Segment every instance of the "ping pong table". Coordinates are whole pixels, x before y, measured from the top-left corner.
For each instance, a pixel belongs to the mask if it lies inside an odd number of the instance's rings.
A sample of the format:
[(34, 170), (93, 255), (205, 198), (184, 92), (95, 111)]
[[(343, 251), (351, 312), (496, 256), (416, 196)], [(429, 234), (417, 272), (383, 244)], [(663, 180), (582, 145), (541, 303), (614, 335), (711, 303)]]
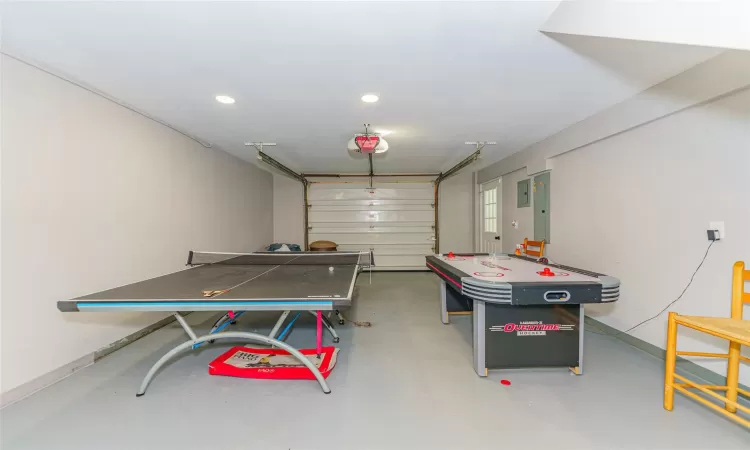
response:
[[(318, 369), (299, 351), (275, 336), (290, 311), (313, 311), (317, 317), (317, 350), (320, 355), (323, 318), (322, 311), (336, 311), (351, 305), (354, 295), (354, 286), (360, 270), (373, 266), (372, 252), (274, 252), (240, 253), (196, 252), (190, 251), (187, 264), (190, 269), (57, 303), (61, 312), (170, 311), (190, 338), (163, 355), (151, 368), (145, 377), (136, 395), (142, 396), (155, 375), (162, 366), (181, 352), (218, 339), (246, 340), (280, 348), (296, 358), (311, 371), (326, 394), (332, 392)], [(222, 330), (239, 314), (248, 311), (284, 311), (269, 336), (248, 332)], [(218, 320), (209, 334), (198, 336), (180, 313), (194, 311), (231, 311)]]

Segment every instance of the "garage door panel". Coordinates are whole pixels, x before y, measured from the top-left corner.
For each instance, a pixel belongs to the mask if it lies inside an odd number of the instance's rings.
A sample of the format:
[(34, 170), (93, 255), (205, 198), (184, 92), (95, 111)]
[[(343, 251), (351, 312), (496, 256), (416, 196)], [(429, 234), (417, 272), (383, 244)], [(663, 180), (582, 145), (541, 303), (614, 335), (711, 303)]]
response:
[(371, 269), (376, 270), (426, 270), (425, 259), (425, 255), (395, 255), (379, 256), (375, 255), (374, 258), (376, 265)]
[(434, 211), (433, 205), (429, 204), (395, 205), (381, 205), (367, 204), (353, 205), (349, 204), (329, 205), (325, 205), (311, 204), (310, 211), (319, 212), (348, 211), (399, 211), (407, 209), (413, 211)]
[(326, 226), (321, 226), (324, 224), (314, 224), (309, 232), (312, 234), (334, 234), (343, 233), (347, 234), (356, 233), (419, 233), (430, 236), (434, 233), (431, 226), (418, 226), (414, 227), (394, 226), (363, 226), (360, 224), (350, 224), (350, 227), (345, 227), (340, 224), (325, 224)]
[(377, 270), (425, 270), (424, 256), (434, 253), (434, 192), (431, 183), (415, 183), (400, 185), (392, 183), (376, 184), (372, 190), (365, 184), (349, 183), (313, 184), (308, 191), (308, 237), (310, 242), (318, 240), (329, 240), (337, 243), (340, 251), (374, 251)]
[(312, 185), (317, 190), (339, 190), (343, 189), (354, 190), (385, 189), (432, 190), (434, 185), (431, 179), (427, 179), (417, 180), (413, 179), (396, 181), (379, 181), (375, 180), (370, 188), (369, 178), (362, 178), (364, 179), (343, 181), (330, 180), (329, 182), (313, 182)]
[(434, 253), (430, 247), (411, 245), (392, 246), (386, 245), (373, 245), (370, 247), (358, 245), (345, 245), (338, 246), (340, 251), (373, 251), (375, 264), (372, 270), (424, 270), (425, 266), (425, 255)]
[(431, 242), (426, 245), (420, 244), (403, 245), (405, 244), (392, 245), (390, 244), (373, 244), (369, 246), (360, 244), (344, 244), (339, 246), (339, 250), (344, 251), (373, 251), (374, 255), (387, 256), (407, 255), (424, 257), (424, 255), (433, 253), (432, 251)]
[(315, 200), (307, 199), (312, 208), (320, 208), (322, 209), (331, 206), (389, 206), (400, 207), (407, 206), (409, 207), (404, 209), (413, 209), (412, 206), (418, 205), (423, 207), (432, 208), (433, 198), (428, 199), (402, 199), (398, 200), (392, 199), (373, 199), (351, 200)]
[(310, 210), (308, 218), (308, 222), (355, 222), (360, 223), (383, 222), (411, 222), (415, 221), (422, 222), (429, 221), (434, 219), (434, 211), (410, 211), (406, 210), (398, 211), (320, 211)]
[(353, 228), (374, 229), (389, 228), (403, 229), (406, 231), (413, 231), (412, 228), (421, 228), (433, 230), (433, 221), (424, 221), (416, 222), (383, 222), (379, 223), (359, 222), (345, 223), (347, 222), (310, 222), (309, 225), (314, 227), (318, 230), (325, 228), (340, 228), (344, 229)]
[(315, 189), (316, 185), (313, 185), (308, 194), (309, 201), (324, 200), (368, 200), (372, 199), (379, 200), (388, 200), (407, 199), (412, 200), (417, 199), (430, 200), (434, 199), (434, 194), (432, 188), (426, 189), (373, 189), (373, 190), (361, 188), (347, 189)]
[(355, 244), (366, 245), (378, 243), (385, 244), (409, 244), (424, 245), (425, 242), (433, 242), (431, 233), (369, 233), (310, 233), (310, 241), (325, 240), (336, 242), (338, 244)]

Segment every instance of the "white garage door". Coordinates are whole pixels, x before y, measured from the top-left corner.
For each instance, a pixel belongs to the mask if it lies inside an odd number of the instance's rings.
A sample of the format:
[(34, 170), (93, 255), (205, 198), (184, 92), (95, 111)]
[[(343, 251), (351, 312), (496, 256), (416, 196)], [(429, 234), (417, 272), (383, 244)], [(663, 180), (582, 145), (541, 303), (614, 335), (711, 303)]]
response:
[(336, 242), (340, 251), (374, 251), (376, 270), (425, 270), (425, 255), (434, 254), (434, 194), (432, 182), (394, 182), (374, 183), (371, 190), (368, 182), (313, 183), (309, 188), (308, 195), (309, 210), (308, 223), (309, 242), (324, 240)]

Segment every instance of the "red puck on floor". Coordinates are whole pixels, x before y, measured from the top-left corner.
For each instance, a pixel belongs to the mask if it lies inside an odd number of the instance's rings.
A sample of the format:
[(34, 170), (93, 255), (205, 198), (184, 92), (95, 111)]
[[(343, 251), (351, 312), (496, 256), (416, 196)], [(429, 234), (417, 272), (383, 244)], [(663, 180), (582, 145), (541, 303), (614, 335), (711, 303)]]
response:
[(512, 385), (510, 384), (512, 383), (508, 380), (503, 379), (503, 380), (500, 381), (500, 383), (506, 386)]

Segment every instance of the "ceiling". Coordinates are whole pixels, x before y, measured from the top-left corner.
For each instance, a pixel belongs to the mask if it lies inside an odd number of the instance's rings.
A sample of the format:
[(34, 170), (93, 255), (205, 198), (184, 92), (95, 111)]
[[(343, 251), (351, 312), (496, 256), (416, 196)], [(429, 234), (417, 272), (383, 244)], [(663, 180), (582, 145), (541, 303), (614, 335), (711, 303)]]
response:
[[(388, 130), (389, 152), (375, 157), (376, 172), (435, 172), (444, 170), (473, 151), (464, 141), (496, 140), (498, 144), (484, 149), (485, 165), (517, 151), (719, 53), (716, 49), (598, 38), (547, 35), (537, 31), (556, 7), (558, 2), (404, 2), (292, 3), (288, 2), (28, 3), (5, 3), (3, 18), (3, 52), (99, 91), (246, 160), (257, 162), (255, 149), (243, 146), (246, 141), (277, 142), (267, 153), (296, 170), (307, 172), (366, 172), (367, 162), (349, 155), (345, 143), (368, 122), (377, 130)], [(378, 93), (380, 102), (366, 105), (359, 99), (364, 93)], [(220, 93), (236, 98), (234, 105), (221, 105), (213, 98)]]

